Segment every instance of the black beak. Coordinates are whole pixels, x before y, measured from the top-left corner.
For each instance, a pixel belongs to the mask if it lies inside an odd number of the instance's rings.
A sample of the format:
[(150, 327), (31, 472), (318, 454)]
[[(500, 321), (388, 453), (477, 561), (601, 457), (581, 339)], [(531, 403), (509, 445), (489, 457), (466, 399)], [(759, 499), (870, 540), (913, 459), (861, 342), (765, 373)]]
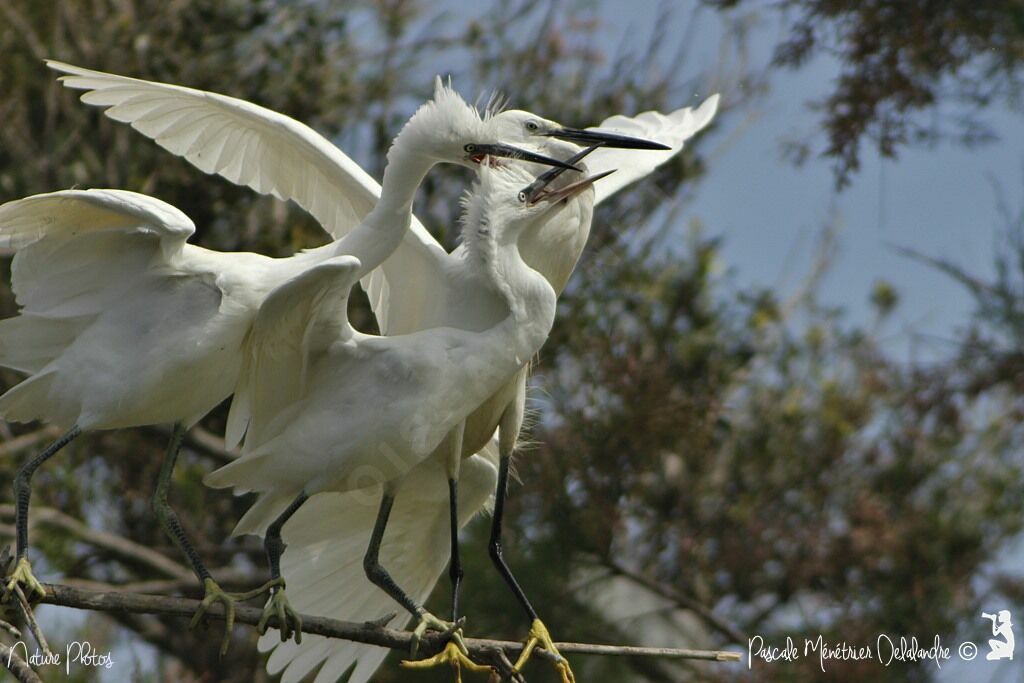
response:
[(563, 127), (554, 131), (544, 134), (553, 137), (585, 146), (593, 145), (618, 148), (644, 150), (671, 150), (671, 147), (652, 141), (627, 136), (614, 133)]
[(616, 171), (616, 169), (611, 169), (604, 172), (591, 176), (589, 176), (557, 190), (548, 190), (542, 187), (533, 192), (533, 199), (526, 195), (526, 190), (520, 191), (520, 198), (525, 201), (530, 205), (534, 204), (538, 201), (542, 200), (554, 203), (564, 199), (568, 199), (580, 193), (597, 181), (610, 175)]
[[(528, 203), (533, 204), (545, 190), (548, 185), (565, 172), (566, 168), (554, 168), (537, 177), (533, 182), (522, 190), (526, 197)], [(565, 164), (569, 165), (576, 164), (596, 149), (599, 145), (592, 145), (570, 158), (565, 160)]]
[[(566, 170), (561, 168), (554, 168), (540, 175), (529, 185), (523, 188), (519, 194), (520, 199), (530, 206), (541, 200), (554, 202), (574, 196), (589, 187), (595, 182), (615, 172), (615, 169), (584, 178), (557, 190), (549, 190), (548, 186)], [(566, 160), (566, 164), (574, 164), (580, 161), (596, 149), (599, 145), (593, 145)]]
[(536, 163), (566, 170), (582, 170), (568, 163), (533, 152), (517, 148), (510, 145), (499, 143), (495, 144), (466, 144), (464, 149), (471, 159), (478, 162), (482, 161), (487, 156), (500, 157)]

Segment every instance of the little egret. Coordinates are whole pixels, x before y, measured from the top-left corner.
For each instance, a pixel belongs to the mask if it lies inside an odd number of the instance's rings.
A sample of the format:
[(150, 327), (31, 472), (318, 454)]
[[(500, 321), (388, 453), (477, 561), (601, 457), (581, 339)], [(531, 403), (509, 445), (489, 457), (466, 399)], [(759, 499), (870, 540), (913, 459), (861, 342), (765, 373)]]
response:
[[(680, 151), (684, 143), (713, 119), (718, 98), (714, 95), (696, 110), (685, 108), (666, 116), (652, 111), (631, 119), (616, 115), (600, 125), (620, 132), (665, 142), (673, 148), (668, 152), (631, 153), (600, 147), (586, 157), (585, 169), (591, 173), (620, 167), (616, 173), (547, 213), (523, 233), (518, 244), (524, 261), (546, 277), (558, 294), (564, 289), (587, 240), (593, 207), (627, 184), (645, 176)], [(387, 611), (386, 595), (361, 583), (360, 568), (351, 559), (351, 549), (365, 543), (372, 527), (367, 503), (358, 496), (338, 493), (314, 496), (285, 529), (288, 548), (281, 565), (292, 592), (289, 598), (306, 613), (357, 620), (374, 620)], [(392, 257), (368, 277), (370, 298), (382, 330), (394, 334), (445, 325), (476, 328), (498, 312), (466, 271), (466, 247), (461, 246), (448, 256), (424, 231), (412, 230)], [(479, 451), (473, 458), (475, 477), (459, 482), (458, 527), (481, 511), (498, 484), (491, 547), (497, 565), (531, 618), (531, 635), (547, 635), (500, 555), (502, 513), (510, 463), (522, 419), (527, 371), (523, 369), (465, 422), (464, 455)], [(418, 561), (393, 549), (400, 584), (421, 587), (415, 597), (421, 603), (428, 597), (450, 557), (439, 550), (450, 533), (446, 517), (457, 508), (444, 495), (443, 471), (436, 466), (421, 480), (411, 473), (403, 487), (416, 493), (416, 504), (400, 495), (395, 505), (394, 542)], [(322, 664), (315, 683), (333, 681), (355, 665), (349, 683), (365, 683), (386, 656), (388, 650), (312, 637), (301, 644), (280, 641), (269, 634), (260, 640), (261, 650), (275, 649), (267, 664), (271, 673), (284, 671), (282, 683), (297, 681)], [(504, 112), (524, 125), (537, 118), (527, 113)], [(566, 153), (549, 142), (540, 149), (555, 156)], [(246, 520), (250, 531), (262, 529), (270, 515), (261, 522)], [(500, 420), (500, 439), (489, 440)], [(458, 568), (451, 564), (453, 584), (458, 583)]]
[[(504, 302), (506, 315), (481, 331), (446, 327), (390, 336), (362, 335), (348, 324), (346, 295), (359, 279), (359, 260), (339, 255), (302, 273), (272, 292), (259, 310), (249, 341), (235, 400), (246, 400), (250, 416), (242, 457), (206, 476), (207, 485), (259, 492), (260, 498), (251, 511), (282, 510), (266, 533), (277, 538), (283, 525), (312, 496), (322, 492), (360, 490), (377, 483), (383, 494), (364, 559), (365, 575), (417, 619), (416, 638), (428, 628), (458, 633), (455, 625), (434, 617), (400, 587), (379, 561), (379, 551), (399, 486), (411, 470), (431, 456), (446, 466), (449, 482), (457, 479), (463, 457), (462, 432), (466, 417), (531, 359), (546, 339), (554, 318), (556, 294), (544, 277), (524, 264), (517, 247), (520, 234), (546, 212), (585, 189), (600, 176), (587, 178), (556, 190), (521, 191), (534, 178), (521, 168), (483, 168), (466, 204), (462, 232), (467, 268), (479, 285)], [(281, 546), (272, 544), (271, 566), (277, 571)], [(445, 656), (471, 666), (458, 652), (448, 649)], [(271, 600), (284, 594), (277, 589)]]
[[(351, 195), (375, 197), (381, 189), (356, 164), (310, 129), (281, 114), (222, 95), (94, 72), (50, 61), (49, 66), (70, 74), (62, 79), (66, 86), (88, 90), (81, 98), (87, 103), (110, 107), (107, 115), (130, 124), (170, 151), (184, 157), (203, 170), (283, 199), (292, 199), (308, 210), (331, 234), (341, 235), (352, 215), (335, 209), (336, 202), (353, 204)], [(551, 138), (601, 146), (587, 159), (589, 172), (618, 168), (618, 173), (566, 204), (557, 219), (550, 215), (524, 234), (520, 245), (524, 260), (543, 274), (558, 292), (564, 288), (586, 242), (592, 207), (628, 184), (647, 175), (680, 152), (685, 141), (709, 123), (717, 107), (717, 94), (697, 109), (684, 108), (667, 115), (649, 111), (632, 118), (613, 115), (596, 129), (574, 130), (523, 111), (505, 111), (489, 117), (507, 139), (552, 154), (571, 154), (579, 148), (559, 144)], [(389, 334), (415, 331), (441, 325), (475, 329), (492, 318), (501, 305), (485, 295), (474, 298), (465, 286), (458, 264), (465, 258), (461, 247), (449, 256), (414, 217), (410, 229), (384, 265), (363, 279), (382, 332)], [(319, 680), (331, 680), (329, 672), (341, 673), (356, 660), (364, 681), (384, 656), (385, 650), (338, 645), (315, 637), (307, 647), (284, 642), (269, 663), (274, 671), (291, 664), (305, 672), (327, 659)], [(508, 407), (514, 407), (505, 417), (506, 457), (512, 450), (518, 430), (515, 406), (524, 404), (525, 369), (467, 421), (464, 448), (467, 455), (485, 445)], [(342, 562), (344, 557), (327, 538), (365, 538), (371, 531), (355, 521), (342, 527), (322, 526), (323, 543), (311, 545), (308, 553), (295, 543), (283, 561), (307, 577), (314, 545)], [(335, 595), (339, 585), (359, 585), (354, 568), (343, 574), (324, 561), (323, 571), (345, 578), (330, 588), (324, 580), (297, 586), (306, 612), (350, 618), (351, 605), (324, 612), (327, 594)], [(216, 163), (197, 154), (196, 140), (219, 145), (238, 140), (246, 142), (246, 175), (236, 165)], [(425, 599), (440, 573), (442, 557), (423, 542), (424, 562), (408, 565)], [(353, 499), (347, 494), (327, 494), (311, 499), (299, 514), (313, 523), (326, 517), (312, 512), (318, 505), (343, 507), (338, 501)], [(280, 511), (257, 509), (235, 531), (261, 533)], [(238, 441), (245, 429), (248, 412), (236, 398), (227, 436), (229, 443)], [(435, 529), (434, 521), (443, 508), (433, 507), (430, 514), (406, 515), (410, 528)], [(613, 148), (651, 149), (651, 145), (626, 136), (638, 136), (662, 141), (670, 149), (633, 154)], [(379, 615), (379, 598), (361, 601), (369, 619)], [(494, 446), (480, 456), (493, 464)], [(329, 177), (320, 173), (324, 167), (341, 171)], [(411, 533), (409, 538), (424, 539), (428, 534)], [(264, 637), (260, 648), (267, 649), (272, 642)], [(306, 179), (300, 182), (285, 179), (296, 176)], [(303, 539), (316, 537), (312, 532), (302, 534)]]
[[(30, 377), (0, 397), (0, 415), (15, 421), (42, 419), (70, 428), (61, 438), (23, 466), (15, 477), (17, 562), (6, 586), (22, 585), (31, 593), (42, 592), (27, 558), (27, 522), (31, 477), (37, 468), (83, 431), (166, 423), (176, 424), (153, 502), (162, 525), (187, 558), (207, 592), (199, 616), (215, 601), (224, 602), (231, 618), (233, 597), (223, 592), (205, 569), (167, 502), (168, 484), (185, 429), (232, 393), (240, 366), (239, 350), (257, 309), (271, 289), (339, 252), (359, 256), (370, 270), (394, 248), (410, 225), (413, 195), (427, 172), (437, 163), (457, 163), (473, 167), (486, 158), (505, 157), (562, 167), (562, 162), (504, 144), (494, 135), (492, 126), (439, 80), (434, 99), (419, 108), (392, 144), (380, 198), (354, 193), (333, 199), (331, 212), (366, 216), (361, 224), (348, 223), (349, 238), (282, 260), (254, 254), (216, 252), (185, 243), (195, 227), (179, 210), (151, 197), (117, 190), (64, 191), (30, 197), (0, 205), (0, 245), (18, 250), (12, 268), (12, 284), (22, 309), (20, 315), (0, 323), (0, 364), (29, 373)], [(199, 143), (196, 158), (214, 157), (260, 179), (264, 177), (255, 164), (244, 165), (251, 146)], [(302, 176), (317, 184), (329, 173), (351, 180), (342, 158), (332, 167), (325, 162)], [(277, 187), (282, 178), (270, 178), (266, 187)]]

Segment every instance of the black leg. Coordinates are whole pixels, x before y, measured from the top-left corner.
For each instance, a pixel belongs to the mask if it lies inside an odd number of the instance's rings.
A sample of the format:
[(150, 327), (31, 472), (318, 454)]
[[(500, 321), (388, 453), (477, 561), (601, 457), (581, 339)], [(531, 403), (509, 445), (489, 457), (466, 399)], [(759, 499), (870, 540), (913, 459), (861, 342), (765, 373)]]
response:
[(458, 522), (458, 482), (454, 479), (449, 479), (450, 511), (450, 531), (451, 553), (449, 572), (452, 588), (452, 622), (458, 621), (459, 615), (459, 590), (464, 573), (461, 563), (459, 551), (458, 536), (459, 527)]
[(394, 495), (384, 492), (376, 521), (364, 560), (364, 570), (368, 579), (383, 590), (414, 616), (420, 618), (426, 611), (407, 595), (394, 581), (385, 568), (379, 564), (379, 550), (394, 502)]
[(498, 480), (490, 541), (489, 545), (490, 557), (507, 584), (525, 610), (531, 622), (537, 620), (538, 616), (503, 557), (502, 540), (502, 527), (511, 457), (503, 454), (500, 458)]
[(154, 511), (163, 529), (182, 553), (186, 556), (191, 567), (201, 584), (211, 577), (194, 546), (188, 538), (176, 513), (169, 503), (168, 498), (174, 468), (184, 439), (185, 429), (181, 424), (176, 424), (173, 429), (159, 476), (152, 503)]
[(80, 427), (75, 426), (50, 445), (41, 453), (25, 464), (17, 471), (14, 482), (16, 506), (16, 561), (25, 558), (28, 546), (28, 515), (31, 493), (31, 480), (36, 470), (45, 462), (52, 457), (81, 433)]
[(308, 498), (306, 493), (302, 491), (293, 501), (268, 527), (264, 541), (264, 547), (269, 563), (272, 580), (279, 579), (281, 575), (280, 568), (280, 559), (286, 548), (281, 535), (284, 524), (288, 521)]

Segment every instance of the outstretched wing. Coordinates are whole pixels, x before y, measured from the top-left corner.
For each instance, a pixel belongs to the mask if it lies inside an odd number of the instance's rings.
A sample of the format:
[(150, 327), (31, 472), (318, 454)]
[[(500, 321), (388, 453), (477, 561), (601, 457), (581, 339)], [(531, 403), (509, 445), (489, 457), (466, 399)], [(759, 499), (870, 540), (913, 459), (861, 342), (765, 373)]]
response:
[(588, 171), (594, 175), (614, 169), (618, 171), (595, 185), (595, 205), (603, 201), (624, 187), (646, 176), (681, 152), (686, 141), (710, 123), (717, 110), (720, 95), (715, 94), (706, 99), (696, 110), (689, 107), (679, 109), (667, 115), (653, 111), (644, 112), (635, 117), (617, 115), (607, 119), (594, 129), (606, 130), (663, 143), (670, 146), (672, 150), (639, 152), (635, 150), (602, 147), (590, 154), (586, 160)]
[[(307, 211), (337, 240), (351, 232), (375, 205), (381, 193), (380, 185), (337, 147), (304, 124), (282, 114), (236, 98), (175, 85), (158, 83), (85, 69), (49, 59), (47, 66), (66, 74), (60, 79), (66, 87), (87, 91), (81, 96), (84, 103), (104, 107), (109, 118), (127, 123), (175, 155), (183, 157), (205, 172), (219, 174), (228, 180), (283, 200), (293, 200)], [(440, 272), (447, 253), (415, 217), (401, 246), (382, 267), (367, 275), (362, 281), (383, 334), (391, 333), (396, 321), (415, 309), (419, 298), (442, 286)], [(414, 296), (395, 311), (390, 304), (392, 291)]]
[(11, 267), (11, 284), (21, 308), (19, 315), (0, 321), (0, 366), (13, 368), (32, 375), (0, 397), (0, 412), (7, 420), (24, 421), (43, 418), (69, 425), (77, 418), (79, 403), (55, 401), (50, 391), (55, 372), (51, 363), (61, 357), (98, 315), (123, 303), (149, 274), (183, 274), (174, 268), (186, 240), (195, 231), (191, 220), (176, 208), (152, 197), (120, 190), (68, 190), (27, 197), (0, 205), (0, 248), (16, 250)]
[(311, 268), (276, 288), (261, 305), (248, 340), (243, 366), (229, 418), (226, 441), (234, 445), (245, 432), (247, 452), (263, 443), (267, 430), (285, 407), (293, 404), (303, 396), (311, 363), (333, 343), (350, 339), (356, 334), (347, 317), (348, 295), (357, 278), (360, 262), (353, 256), (338, 256)]
[(152, 267), (154, 258), (171, 261), (195, 230), (193, 222), (178, 209), (153, 197), (122, 190), (93, 189), (89, 190), (68, 190), (36, 195), (0, 205), (0, 247), (17, 251), (12, 267), (12, 287), (25, 314), (53, 317), (96, 313), (101, 310), (104, 294), (111, 295), (116, 282), (131, 284), (126, 271)]
[(66, 74), (59, 79), (66, 87), (87, 91), (80, 97), (84, 103), (107, 108), (104, 113), (114, 120), (125, 122), (173, 154), (185, 158), (202, 171), (220, 175), (234, 183), (247, 186), (260, 193), (294, 201), (314, 216), (333, 237), (339, 238), (351, 231), (374, 206), (380, 194), (380, 186), (359, 165), (310, 127), (287, 116), (240, 99), (170, 84), (158, 83), (86, 69), (48, 59), (48, 67)]

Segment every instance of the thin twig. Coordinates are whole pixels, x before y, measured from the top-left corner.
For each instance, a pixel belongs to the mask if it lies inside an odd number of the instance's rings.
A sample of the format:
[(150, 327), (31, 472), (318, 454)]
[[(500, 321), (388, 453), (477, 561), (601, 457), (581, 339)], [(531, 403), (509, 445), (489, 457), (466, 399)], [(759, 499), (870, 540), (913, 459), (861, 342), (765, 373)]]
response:
[(12, 438), (6, 441), (0, 443), (0, 458), (9, 457), (38, 444), (40, 442), (46, 440), (53, 440), (59, 437), (61, 433), (56, 427), (49, 426), (44, 428)]
[[(117, 613), (151, 614), (172, 616), (191, 617), (200, 605), (198, 600), (112, 591), (108, 592), (88, 591), (64, 585), (44, 584), (46, 595), (40, 602), (80, 609)], [(365, 623), (356, 623), (302, 614), (302, 633), (342, 639), (408, 652), (410, 648), (412, 636), (410, 632), (385, 628)], [(609, 656), (636, 656), (719, 661), (739, 661), (742, 655), (738, 652), (660, 648), (630, 647), (573, 643), (555, 643), (561, 654), (589, 654)], [(494, 658), (493, 649), (499, 649), (510, 655), (517, 654), (523, 648), (523, 643), (469, 638), (465, 642), (470, 654), (479, 658)], [(235, 615), (235, 623), (257, 625), (263, 612), (259, 608), (237, 605)], [(438, 652), (444, 644), (444, 635), (430, 632), (423, 639), (420, 650), (424, 657)], [(216, 603), (206, 613), (211, 619), (224, 620), (223, 605)], [(271, 617), (269, 624), (273, 629), (278, 626), (276, 617)]]
[(0, 642), (0, 660), (7, 670), (11, 672), (20, 683), (43, 683), (39, 677), (26, 662), (17, 655), (15, 651), (15, 646), (10, 646), (4, 643)]
[(19, 629), (14, 626), (6, 621), (0, 620), (0, 630), (5, 632), (16, 640), (22, 640), (22, 635)]
[[(226, 448), (223, 439), (200, 427), (196, 426), (186, 432), (184, 439), (184, 445), (188, 448), (211, 458), (220, 464), (227, 464), (236, 460), (240, 457), (240, 453)], [(172, 430), (169, 426), (163, 425), (145, 427), (144, 431), (169, 438)]]
[[(114, 584), (85, 578), (69, 577), (63, 579), (65, 585), (77, 588), (99, 592), (114, 591), (149, 594), (171, 594), (183, 592), (192, 595), (203, 595), (203, 587), (193, 574), (179, 579), (156, 579)], [(255, 576), (249, 572), (229, 567), (212, 569), (211, 573), (221, 588), (227, 590), (240, 590), (264, 583), (266, 579)]]
[(28, 602), (20, 585), (15, 584), (12, 592), (14, 600), (27, 624), (29, 629), (42, 653), (47, 660), (52, 659), (52, 653), (41, 629), (39, 626), (32, 609)]
[[(53, 508), (37, 506), (32, 508), (30, 521), (33, 525), (41, 523), (58, 527), (86, 543), (137, 564), (144, 564), (162, 574), (178, 580), (194, 579), (194, 575), (189, 569), (148, 547), (134, 542), (121, 536), (91, 528), (79, 520)], [(13, 518), (15, 514), (14, 505), (0, 505), (0, 518)]]
[(602, 562), (612, 573), (623, 577), (674, 603), (681, 608), (691, 611), (700, 617), (711, 626), (734, 642), (743, 643), (748, 640), (736, 627), (717, 616), (710, 609), (695, 599), (685, 595), (672, 587), (663, 584), (628, 568), (611, 558), (602, 558)]

